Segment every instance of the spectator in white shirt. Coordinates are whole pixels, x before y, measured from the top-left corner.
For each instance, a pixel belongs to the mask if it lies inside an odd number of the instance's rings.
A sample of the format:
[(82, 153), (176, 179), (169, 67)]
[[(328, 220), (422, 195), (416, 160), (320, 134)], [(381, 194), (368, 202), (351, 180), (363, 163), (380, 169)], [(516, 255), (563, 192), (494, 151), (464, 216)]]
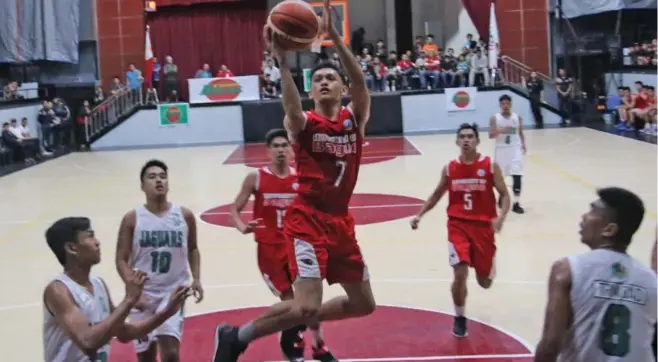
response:
[(267, 59), (263, 68), (263, 75), (265, 76), (269, 76), (269, 80), (275, 85), (277, 89), (279, 88), (281, 76), (280, 71), (276, 66), (273, 59), (269, 58), (270, 59)]
[(11, 119), (10, 122), (10, 126), (9, 130), (12, 134), (16, 136), (17, 140), (18, 138), (19, 140), (24, 138), (21, 132), (21, 130), (18, 124), (16, 119)]
[(25, 117), (23, 117), (21, 121), (21, 125), (19, 126), (20, 132), (23, 138), (28, 139), (33, 138), (30, 132), (28, 123), (28, 119)]
[(475, 48), (475, 54), (471, 58), (470, 70), (469, 75), (469, 86), (475, 86), (475, 76), (478, 74), (482, 74), (484, 78), (484, 86), (490, 86), (490, 76), (488, 70), (488, 60), (487, 56), (482, 54), (481, 48)]

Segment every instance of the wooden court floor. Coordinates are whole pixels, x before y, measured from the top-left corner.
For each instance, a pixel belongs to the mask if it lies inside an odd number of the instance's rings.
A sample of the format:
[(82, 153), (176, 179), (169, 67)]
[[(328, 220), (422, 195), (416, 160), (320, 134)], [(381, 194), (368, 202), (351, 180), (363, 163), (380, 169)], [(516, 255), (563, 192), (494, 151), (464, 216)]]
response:
[[(584, 128), (527, 130), (528, 149), (522, 199), (526, 215), (511, 214), (498, 240), (497, 279), (491, 290), (483, 291), (472, 281), (465, 313), (474, 320), (469, 337), (457, 341), (450, 335), (452, 306), (449, 290), (451, 271), (447, 263), (445, 200), (423, 220), (419, 230), (412, 233), (407, 222), (437, 183), (441, 167), (458, 153), (453, 135), (416, 136), (403, 138), (371, 139), (364, 152), (364, 160), (352, 205), (358, 224), (357, 233), (369, 266), (379, 308), (373, 316), (359, 321), (334, 322), (325, 326), (328, 343), (343, 361), (528, 361), (540, 334), (549, 268), (554, 259), (587, 250), (579, 241), (578, 223), (594, 197), (595, 187), (611, 185), (625, 186), (642, 196), (649, 212), (629, 251), (633, 256), (648, 262), (656, 224), (656, 146)], [(147, 159), (160, 158), (170, 165), (171, 200), (194, 210), (199, 216), (198, 230), (202, 262), (202, 280), (207, 293), (204, 302), (187, 304), (183, 361), (209, 361), (214, 324), (220, 321), (242, 323), (276, 300), (262, 282), (257, 269), (253, 240), (226, 226), (227, 209), (246, 174), (265, 161), (264, 147), (251, 145), (86, 153), (72, 154), (0, 179), (0, 279), (4, 292), (0, 294), (0, 332), (4, 361), (36, 361), (41, 359), (42, 289), (61, 269), (45, 242), (43, 232), (55, 218), (74, 215), (89, 216), (102, 244), (102, 262), (94, 270), (106, 280), (116, 304), (122, 299), (124, 288), (114, 268), (114, 248), (121, 215), (144, 201), (139, 186), (139, 169)], [(243, 361), (263, 362), (281, 360), (274, 337), (251, 346)], [(130, 346), (116, 346), (111, 361), (130, 361)], [(491, 154), (492, 142), (483, 138), (481, 152)], [(340, 288), (330, 287), (325, 297), (340, 293)]]

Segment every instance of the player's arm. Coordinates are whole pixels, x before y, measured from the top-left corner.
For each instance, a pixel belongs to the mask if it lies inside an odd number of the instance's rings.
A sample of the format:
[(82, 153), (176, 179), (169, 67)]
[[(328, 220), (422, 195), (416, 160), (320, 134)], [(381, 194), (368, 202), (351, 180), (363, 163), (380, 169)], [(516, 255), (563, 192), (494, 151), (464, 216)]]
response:
[(325, 17), (329, 16), (328, 35), (333, 42), (337, 53), (350, 81), (350, 89), (351, 101), (350, 106), (360, 130), (364, 134), (366, 123), (369, 121), (371, 100), (370, 92), (367, 86), (365, 76), (360, 64), (344, 42), (340, 34), (333, 23), (331, 11), (330, 0), (324, 0), (324, 7)]
[(125, 214), (121, 222), (117, 240), (115, 262), (117, 270), (122, 280), (126, 282), (132, 274), (133, 269), (130, 261), (132, 250), (133, 237), (136, 220), (136, 212), (133, 210)]
[(419, 219), (423, 217), (426, 213), (433, 209), (447, 191), (448, 187), (447, 166), (444, 166), (439, 183), (433, 192), (427, 200), (426, 200), (417, 217)]
[(489, 128), (488, 132), (490, 140), (491, 139), (493, 139), (499, 136), (500, 132), (497, 126), (496, 122), (496, 118), (495, 116), (491, 116), (489, 122)]
[(518, 116), (519, 120), (519, 135), (521, 143), (523, 150), (526, 150), (526, 141), (524, 133), (524, 126), (523, 122), (524, 122), (523, 118), (520, 116)]
[(567, 259), (561, 259), (553, 264), (549, 279), (548, 302), (546, 308), (544, 325), (542, 337), (537, 347), (535, 354), (535, 362), (555, 362), (560, 352), (560, 349), (563, 338), (567, 333), (572, 322), (572, 309), (569, 298), (571, 286), (571, 272)]
[(511, 202), (507, 186), (506, 185), (504, 176), (500, 167), (497, 163), (493, 162), (493, 178), (494, 186), (500, 196), (502, 205), (500, 214), (499, 218), (505, 219), (509, 211)]
[(64, 284), (58, 281), (54, 281), (47, 286), (44, 293), (44, 301), (47, 309), (54, 317), (58, 324), (70, 338), (76, 346), (88, 356), (94, 356), (97, 350), (109, 342), (114, 336), (117, 330), (121, 328), (131, 309), (137, 301), (137, 298), (126, 299), (113, 310), (108, 318), (97, 324), (92, 326), (79, 309), (68, 289)]
[(256, 184), (258, 176), (257, 172), (252, 172), (247, 175), (243, 181), (241, 188), (230, 208), (230, 216), (235, 227), (242, 233), (246, 233), (248, 226), (241, 218), (240, 214), (246, 205), (249, 199), (256, 189)]
[(196, 218), (193, 212), (186, 208), (182, 208), (183, 216), (188, 227), (188, 261), (193, 279), (192, 286), (191, 285), (198, 303), (203, 299), (203, 288), (201, 287), (200, 272), (200, 266), (201, 262), (200, 253), (197, 240), (197, 231)]

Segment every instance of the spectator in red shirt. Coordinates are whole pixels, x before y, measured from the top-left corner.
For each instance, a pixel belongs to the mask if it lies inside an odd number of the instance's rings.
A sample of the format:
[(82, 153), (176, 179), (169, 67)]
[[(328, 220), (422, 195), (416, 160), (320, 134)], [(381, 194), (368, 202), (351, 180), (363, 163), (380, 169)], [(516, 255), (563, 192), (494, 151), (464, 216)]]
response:
[(386, 67), (381, 61), (380, 57), (374, 57), (372, 61), (372, 68), (374, 75), (374, 90), (379, 91), (384, 91), (386, 87), (387, 74), (388, 72)]
[(410, 88), (410, 78), (413, 74), (415, 69), (414, 64), (410, 59), (408, 54), (403, 54), (402, 59), (397, 62), (397, 68), (399, 73), (399, 77), (403, 88), (408, 89)]
[(226, 65), (222, 64), (219, 71), (217, 72), (216, 77), (221, 78), (225, 78), (234, 77), (234, 75), (233, 73)]
[(430, 51), (426, 51), (425, 65), (426, 67), (426, 76), (433, 78), (432, 88), (435, 89), (439, 88), (440, 81), (445, 85), (445, 80), (443, 79), (443, 75), (441, 71), (441, 65), (440, 58), (436, 52)]

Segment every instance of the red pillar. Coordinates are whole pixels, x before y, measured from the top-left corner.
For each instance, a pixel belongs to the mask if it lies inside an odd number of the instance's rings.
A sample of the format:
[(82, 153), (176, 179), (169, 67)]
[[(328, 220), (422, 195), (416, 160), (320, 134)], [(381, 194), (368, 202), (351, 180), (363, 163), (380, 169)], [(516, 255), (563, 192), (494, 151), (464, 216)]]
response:
[(98, 47), (100, 76), (103, 88), (107, 90), (113, 76), (120, 76), (124, 80), (128, 64), (133, 63), (140, 69), (144, 66), (144, 42), (145, 32), (144, 1), (138, 0), (97, 0)]
[(548, 7), (547, 0), (496, 0), (496, 8), (500, 35), (501, 53), (517, 60), (544, 74), (549, 74), (550, 54), (550, 47), (548, 27)]

